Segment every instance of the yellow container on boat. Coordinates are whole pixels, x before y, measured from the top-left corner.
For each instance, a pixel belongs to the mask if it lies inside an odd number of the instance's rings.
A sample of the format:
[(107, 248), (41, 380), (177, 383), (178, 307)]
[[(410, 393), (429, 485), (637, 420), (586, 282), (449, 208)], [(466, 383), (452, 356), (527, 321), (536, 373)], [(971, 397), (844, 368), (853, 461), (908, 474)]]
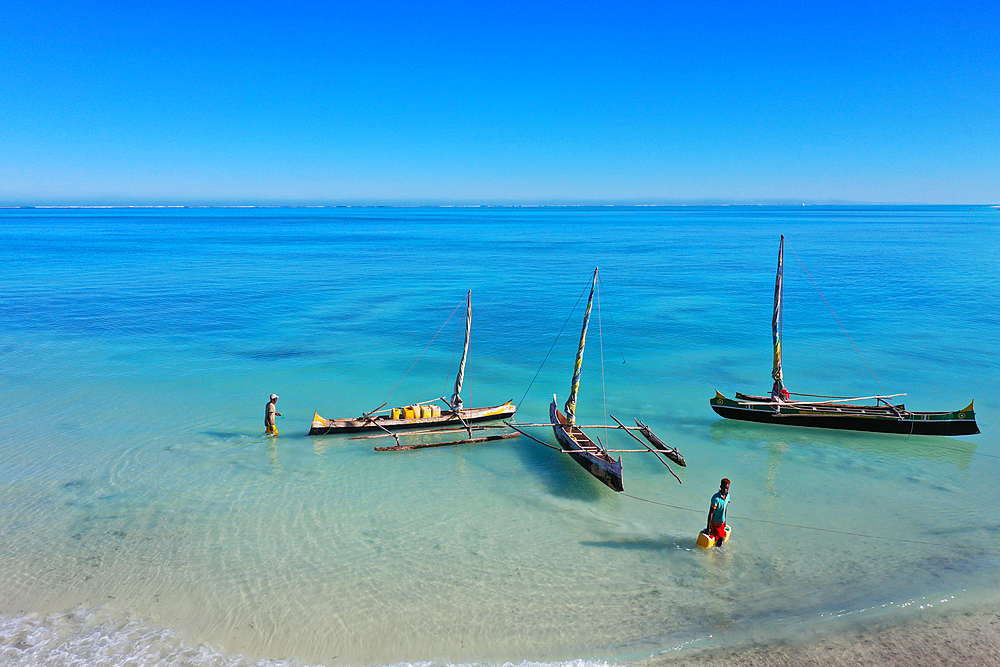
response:
[(423, 405), (424, 406), (419, 406), (420, 410), (420, 418), (430, 418), (433, 412), (431, 406)]
[(411, 419), (415, 418), (415, 413), (414, 406), (407, 406), (402, 409), (402, 413), (403, 419)]
[[(703, 531), (698, 534), (697, 542), (697, 546), (707, 549), (715, 546), (716, 539)], [(727, 525), (725, 529), (725, 535), (724, 533), (723, 543), (727, 542), (730, 536), (731, 531), (731, 527)]]
[(390, 412), (391, 414), (391, 419), (396, 420), (400, 419), (402, 415), (402, 408), (392, 408)]
[(434, 417), (440, 417), (441, 415), (441, 410), (440, 406), (436, 405), (429, 406), (431, 409), (431, 416)]

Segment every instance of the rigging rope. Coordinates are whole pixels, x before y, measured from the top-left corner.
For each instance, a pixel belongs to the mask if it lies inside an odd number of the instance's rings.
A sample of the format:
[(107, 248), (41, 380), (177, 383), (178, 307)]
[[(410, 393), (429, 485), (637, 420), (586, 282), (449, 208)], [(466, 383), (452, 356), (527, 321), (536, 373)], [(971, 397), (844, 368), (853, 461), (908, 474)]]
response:
[(444, 396), (448, 395), (451, 388), (450, 378), (453, 377), (454, 360), (457, 353), (458, 342), (464, 338), (459, 333), (456, 338), (451, 359), (450, 360), (448, 369), (448, 373), (445, 379), (446, 383), (446, 386), (443, 393)]
[(589, 286), (589, 279), (576, 302), (569, 313), (563, 325), (542, 361), (522, 397), (518, 403), (519, 406), (523, 404), (526, 397), (538, 375), (543, 367), (570, 320), (570, 319), (578, 306)]
[[(626, 373), (636, 406), (636, 409), (640, 420), (644, 420), (639, 402), (621, 344), (616, 325), (615, 325), (611, 309), (609, 309), (609, 319), (611, 323), (615, 338), (615, 340), (622, 358), (622, 362), (625, 367)], [(603, 288), (603, 283), (600, 284)]]
[(395, 391), (430, 346), (464, 302), (465, 301), (459, 303), (443, 325), (439, 329), (428, 343), (420, 354), (403, 376), (396, 384), (390, 392), (386, 399), (387, 403)]
[[(943, 543), (929, 542), (858, 533), (828, 529), (811, 526), (800, 525), (740, 516), (726, 517), (752, 522), (763, 523), (785, 527), (801, 529), (863, 538), (914, 544), (937, 546), (947, 546)], [(702, 511), (668, 504), (635, 496), (622, 492), (620, 495), (651, 504), (689, 512), (703, 513)]]
[(846, 329), (839, 319), (814, 280), (812, 278), (804, 264), (795, 252), (793, 247), (789, 246), (807, 276), (842, 329), (861, 359), (872, 375), (883, 394), (887, 393), (875, 374)]
[[(599, 348), (601, 363), (602, 395), (604, 415), (605, 433), (605, 440), (610, 441), (608, 437), (607, 417), (608, 413), (607, 404), (605, 367), (604, 363), (603, 342), (603, 328), (601, 302), (601, 289), (602, 285), (598, 277), (598, 287), (597, 291), (598, 311)], [(604, 447), (605, 451), (608, 448)]]

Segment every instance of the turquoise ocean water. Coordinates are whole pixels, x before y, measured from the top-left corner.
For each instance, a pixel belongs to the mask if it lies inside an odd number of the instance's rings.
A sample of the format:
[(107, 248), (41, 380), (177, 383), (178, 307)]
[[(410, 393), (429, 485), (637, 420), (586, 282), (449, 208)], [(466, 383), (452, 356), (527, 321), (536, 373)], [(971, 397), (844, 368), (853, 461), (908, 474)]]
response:
[[(999, 516), (993, 496), (1000, 463), (997, 351), (1000, 347), (1000, 210), (985, 207), (571, 208), (34, 209), (0, 211), (0, 396), (5, 407), (0, 448), (0, 661), (5, 664), (344, 665), (558, 663), (635, 664), (705, 646), (831, 632), (861, 619), (890, 619), (998, 599)], [(640, 416), (688, 458), (679, 484), (649, 455), (624, 454), (626, 496), (609, 491), (568, 459), (525, 438), (403, 453), (375, 453), (376, 440), (306, 436), (314, 410), (331, 418), (448, 395), (456, 368), (465, 293), (473, 290), (473, 338), (464, 396), (467, 406), (517, 401), (520, 421), (545, 421), (552, 393), (565, 401), (582, 314), (579, 299), (595, 266), (601, 266), (602, 295), (591, 328), (577, 415), (584, 424)], [(785, 382), (793, 392), (846, 395), (906, 392), (905, 404), (916, 410), (961, 409), (973, 398), (982, 434), (960, 438), (905, 437), (723, 422), (708, 406), (715, 391), (767, 392), (771, 365), (770, 312), (779, 234), (786, 234)], [(722, 553), (698, 550), (693, 544), (721, 476), (733, 479), (732, 540)], [(279, 438), (262, 437), (263, 407), (270, 392), (279, 393)], [(614, 448), (638, 446), (621, 434), (597, 432)]]

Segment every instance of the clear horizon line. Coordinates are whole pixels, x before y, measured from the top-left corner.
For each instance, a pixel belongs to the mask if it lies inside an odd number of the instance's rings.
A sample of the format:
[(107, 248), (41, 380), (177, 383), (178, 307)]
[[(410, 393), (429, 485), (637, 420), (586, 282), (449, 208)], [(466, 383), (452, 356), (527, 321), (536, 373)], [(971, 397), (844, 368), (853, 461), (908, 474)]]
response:
[(390, 202), (378, 203), (332, 203), (318, 204), (296, 203), (193, 203), (93, 204), (0, 204), (0, 210), (35, 209), (226, 209), (251, 208), (514, 208), (629, 207), (762, 207), (769, 206), (790, 207), (823, 206), (966, 206), (1000, 208), (1000, 204), (990, 203), (939, 203), (933, 204), (913, 202), (826, 201), (771, 200), (744, 202), (705, 200), (701, 201), (646, 203), (605, 202), (523, 203), (484, 203), (462, 202), (436, 203), (429, 202), (419, 203)]

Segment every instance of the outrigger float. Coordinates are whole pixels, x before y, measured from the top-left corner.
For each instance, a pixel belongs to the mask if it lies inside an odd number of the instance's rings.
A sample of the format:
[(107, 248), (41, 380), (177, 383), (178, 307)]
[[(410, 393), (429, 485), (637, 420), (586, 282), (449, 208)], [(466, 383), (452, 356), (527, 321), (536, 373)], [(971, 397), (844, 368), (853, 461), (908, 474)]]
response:
[[(325, 419), (315, 412), (308, 435), (312, 436), (377, 431), (396, 439), (396, 447), (375, 448), (382, 451), (487, 441), (518, 436), (516, 432), (484, 437), (473, 437), (473, 431), (482, 429), (471, 424), (513, 418), (517, 408), (510, 400), (498, 406), (465, 408), (461, 397), (471, 338), (471, 289), (467, 296), (465, 336), (462, 356), (455, 381), (454, 392), (450, 400), (444, 397), (396, 408), (385, 409), (386, 402), (374, 410), (353, 418)], [(421, 443), (417, 445), (403, 445), (399, 440), (399, 432), (409, 435), (455, 431), (463, 430), (468, 434), (468, 439), (437, 443)], [(432, 404), (438, 400), (446, 407)]]
[[(973, 401), (964, 409), (948, 412), (919, 412), (906, 410), (903, 403), (895, 404), (890, 400), (907, 394), (896, 394), (853, 397), (819, 396), (804, 394), (792, 394), (784, 387), (781, 351), (782, 300), (783, 294), (783, 258), (784, 238), (782, 234), (779, 248), (778, 265), (775, 283), (772, 325), (773, 357), (772, 377), (773, 381), (771, 396), (749, 395), (736, 392), (735, 399), (728, 398), (717, 390), (710, 402), (713, 410), (723, 418), (774, 424), (912, 435), (958, 436), (976, 434), (980, 431), (976, 422)], [(828, 400), (816, 401), (790, 400), (793, 395)], [(874, 401), (873, 404), (853, 404), (858, 401)]]
[[(635, 427), (626, 426), (612, 415), (617, 425), (579, 426), (576, 422), (576, 408), (582, 370), (582, 363), (595, 292), (598, 282), (598, 271), (595, 267), (575, 362), (570, 394), (564, 406), (565, 414), (559, 410), (557, 399), (554, 394), (550, 406), (550, 423), (505, 423), (516, 431), (548, 447), (557, 449), (520, 429), (528, 427), (551, 427), (560, 446), (557, 451), (567, 454), (577, 463), (597, 479), (616, 492), (624, 491), (622, 460), (620, 454), (616, 459), (612, 454), (630, 452), (653, 453), (681, 484), (680, 480), (661, 456), (669, 458), (681, 466), (687, 465), (676, 448), (669, 448), (648, 427), (637, 419)], [(584, 432), (583, 428), (623, 430), (641, 444), (645, 449), (608, 449), (598, 440), (593, 439)], [(632, 431), (638, 431), (655, 445), (655, 449), (636, 437)]]

